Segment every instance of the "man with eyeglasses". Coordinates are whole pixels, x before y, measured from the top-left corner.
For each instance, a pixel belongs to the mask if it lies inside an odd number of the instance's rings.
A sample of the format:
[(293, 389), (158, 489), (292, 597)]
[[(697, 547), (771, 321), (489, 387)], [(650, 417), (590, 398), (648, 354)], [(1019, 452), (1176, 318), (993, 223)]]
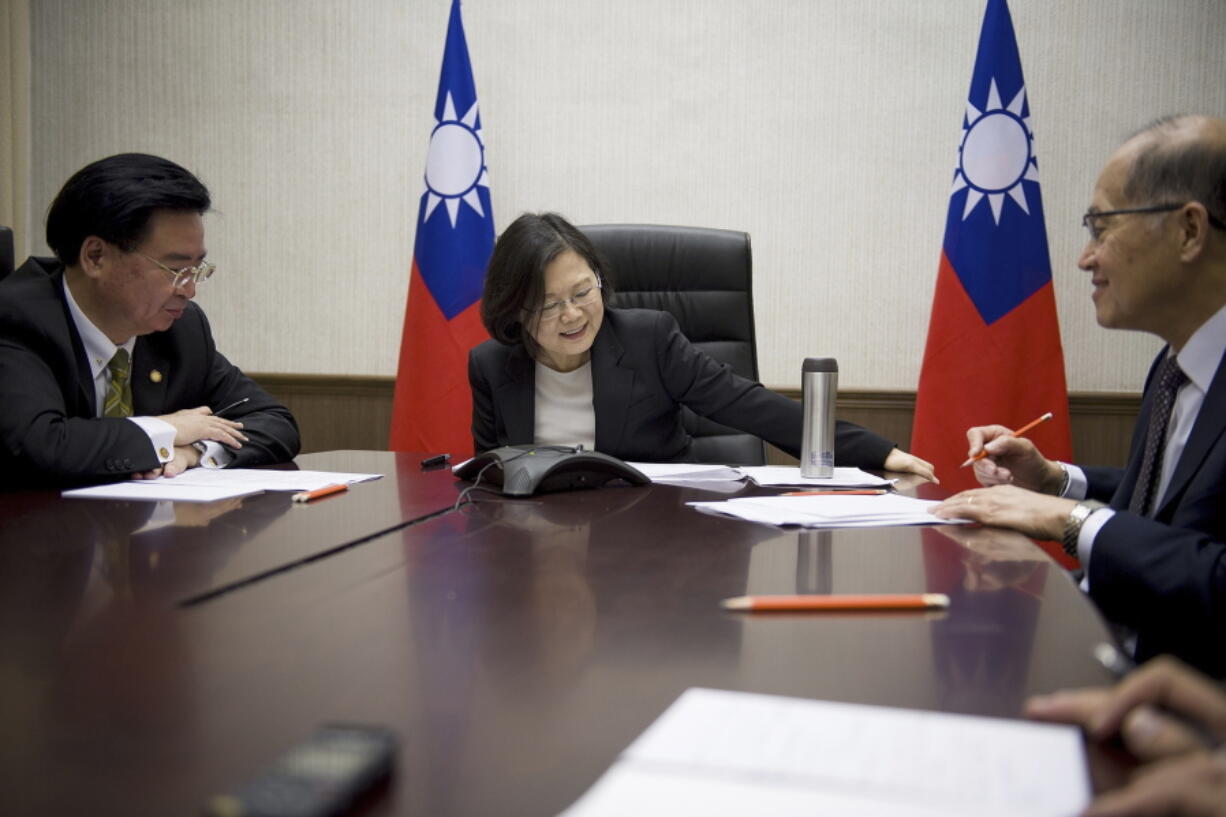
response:
[(198, 286), (212, 275), (215, 267), (206, 260), (202, 214), (210, 209), (210, 193), (190, 172), (168, 160), (144, 154), (121, 154), (93, 162), (69, 179), (48, 211), (46, 237), (57, 258), (32, 258), (0, 285), (0, 487), (9, 490), (178, 474), (191, 467), (244, 466), (290, 460), (299, 450), (299, 432), (290, 413), (216, 350), (207, 319), (192, 299)]
[(1158, 121), (1126, 142), (1110, 159), (1098, 178), (1090, 209), (1082, 219), (1090, 235), (1078, 265), (1089, 273), (1098, 324), (1107, 328), (1148, 331), (1166, 342), (1149, 373), (1127, 468), (1080, 468), (1046, 459), (1029, 440), (1013, 437), (1002, 425), (969, 429), (969, 454), (989, 453), (975, 465), (978, 481), (989, 487), (960, 493), (940, 505), (934, 512), (1017, 529), (1035, 538), (1060, 540), (1085, 571), (1083, 586), (1141, 660), (1168, 651), (1214, 675), (1226, 675), (1226, 251), (1226, 120), (1182, 115)]

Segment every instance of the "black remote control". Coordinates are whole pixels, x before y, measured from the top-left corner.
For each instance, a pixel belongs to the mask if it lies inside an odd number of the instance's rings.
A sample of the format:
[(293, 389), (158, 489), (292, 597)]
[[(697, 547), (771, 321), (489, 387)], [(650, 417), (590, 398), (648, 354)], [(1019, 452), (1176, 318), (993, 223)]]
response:
[(333, 817), (344, 814), (358, 797), (388, 777), (392, 771), (397, 745), (396, 735), (386, 729), (360, 725), (336, 724), (322, 726), (311, 736), (282, 755), (267, 771), (232, 791), (212, 798), (204, 813), (210, 817)]

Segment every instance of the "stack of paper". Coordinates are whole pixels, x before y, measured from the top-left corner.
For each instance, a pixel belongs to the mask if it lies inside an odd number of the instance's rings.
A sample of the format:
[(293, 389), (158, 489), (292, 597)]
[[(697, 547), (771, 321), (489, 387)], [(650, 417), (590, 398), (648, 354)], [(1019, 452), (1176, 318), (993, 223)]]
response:
[(62, 497), (70, 498), (139, 501), (172, 501), (204, 503), (261, 493), (263, 489), (257, 487), (237, 485), (233, 486), (211, 485), (202, 486), (174, 484), (173, 480), (150, 480), (115, 483), (62, 491)]
[(63, 491), (63, 497), (125, 500), (207, 502), (253, 494), (265, 491), (309, 491), (336, 484), (349, 484), (376, 479), (383, 475), (301, 470), (225, 469), (193, 468), (173, 478), (160, 477), (150, 480), (135, 480)]
[(870, 496), (854, 495), (786, 496), (746, 497), (717, 502), (694, 502), (688, 503), (699, 510), (772, 525), (793, 525), (812, 528), (863, 527), (938, 524), (949, 524), (957, 521), (937, 518), (927, 510), (939, 502), (913, 498), (891, 493)]
[(1089, 801), (1090, 789), (1080, 734), (1075, 727), (694, 688), (688, 690), (620, 756), (610, 769), (563, 817), (606, 817), (699, 814), (710, 817), (838, 815), (844, 817), (1066, 817), (1080, 812)]
[(835, 467), (833, 477), (821, 479), (802, 477), (799, 466), (742, 466), (739, 470), (759, 486), (774, 487), (798, 486), (820, 488), (859, 488), (886, 487), (894, 481), (870, 474), (858, 468), (844, 467)]
[(714, 464), (672, 463), (651, 463), (631, 462), (628, 463), (655, 482), (692, 484), (702, 482), (740, 482), (746, 477), (738, 467)]

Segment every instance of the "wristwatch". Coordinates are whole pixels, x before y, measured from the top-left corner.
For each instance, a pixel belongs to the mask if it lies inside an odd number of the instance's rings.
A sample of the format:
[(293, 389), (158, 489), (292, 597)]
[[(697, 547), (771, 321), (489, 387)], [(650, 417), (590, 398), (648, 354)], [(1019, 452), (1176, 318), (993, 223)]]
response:
[(1062, 474), (1061, 484), (1055, 495), (1060, 497), (1064, 496), (1068, 488), (1070, 480), (1070, 473), (1065, 463), (1057, 461), (1057, 465), (1060, 467)]
[(1071, 558), (1078, 559), (1078, 552), (1077, 548), (1079, 536), (1085, 521), (1096, 511), (1106, 507), (1105, 503), (1094, 500), (1083, 500), (1072, 509), (1065, 523), (1062, 539), (1062, 546), (1065, 553)]
[(199, 457), (198, 464), (205, 465), (212, 467), (216, 466), (215, 458), (209, 457), (207, 463), (205, 457), (208, 452), (208, 449), (206, 443), (202, 441), (196, 441), (191, 444), (199, 453)]

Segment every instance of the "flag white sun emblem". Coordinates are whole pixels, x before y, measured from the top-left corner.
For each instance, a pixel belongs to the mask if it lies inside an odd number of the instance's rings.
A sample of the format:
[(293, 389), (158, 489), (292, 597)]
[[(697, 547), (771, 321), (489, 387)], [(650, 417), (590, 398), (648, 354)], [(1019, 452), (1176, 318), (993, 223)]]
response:
[(444, 202), (452, 227), (456, 226), (461, 200), (483, 218), (484, 214), (477, 187), (488, 187), (488, 179), (484, 162), (484, 147), (480, 131), (477, 127), (478, 105), (475, 101), (462, 118), (457, 116), (450, 91), (445, 98), (443, 115), (432, 133), (428, 153), (425, 177), (427, 199), (422, 221), (426, 222), (439, 204)]
[(1022, 119), (1025, 91), (1024, 85), (1007, 106), (1002, 105), (994, 78), (990, 83), (987, 102), (982, 112), (967, 101), (966, 124), (959, 150), (959, 165), (955, 174), (952, 194), (969, 187), (962, 216), (965, 221), (983, 198), (988, 200), (996, 225), (1000, 222), (1006, 194), (1028, 215), (1029, 209), (1022, 180), (1038, 181), (1037, 165), (1033, 151), (1033, 136), (1028, 119)]

